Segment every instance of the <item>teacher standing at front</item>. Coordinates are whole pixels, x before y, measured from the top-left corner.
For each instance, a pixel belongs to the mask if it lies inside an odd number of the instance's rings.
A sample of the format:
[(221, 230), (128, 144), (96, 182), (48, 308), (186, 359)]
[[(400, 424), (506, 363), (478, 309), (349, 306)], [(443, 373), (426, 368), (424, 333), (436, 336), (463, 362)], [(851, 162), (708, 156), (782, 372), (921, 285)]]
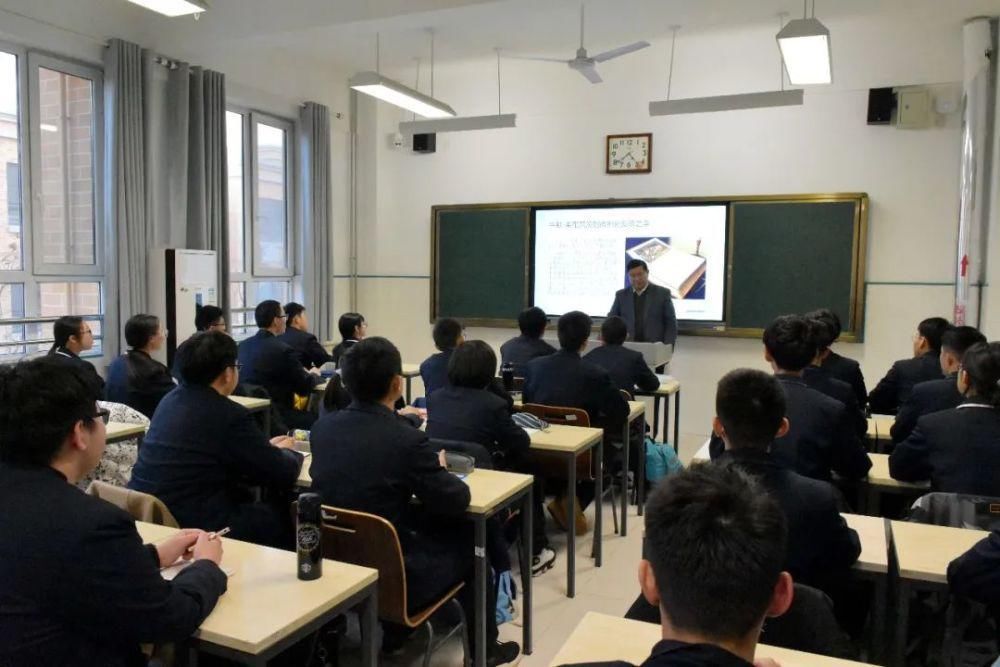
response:
[(677, 336), (677, 322), (670, 291), (666, 288), (649, 282), (649, 274), (646, 261), (634, 259), (628, 262), (627, 269), (630, 286), (616, 292), (615, 299), (608, 316), (619, 316), (626, 322), (630, 340), (638, 342), (662, 342), (673, 346)]

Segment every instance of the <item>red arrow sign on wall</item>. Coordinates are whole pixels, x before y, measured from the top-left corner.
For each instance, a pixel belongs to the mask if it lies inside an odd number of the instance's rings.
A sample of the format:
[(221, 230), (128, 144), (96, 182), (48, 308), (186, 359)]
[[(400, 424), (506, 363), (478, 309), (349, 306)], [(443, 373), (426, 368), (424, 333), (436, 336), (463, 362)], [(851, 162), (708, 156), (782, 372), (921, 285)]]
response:
[(967, 271), (969, 263), (968, 255), (964, 255), (960, 263), (961, 269), (961, 276), (964, 277), (967, 275)]

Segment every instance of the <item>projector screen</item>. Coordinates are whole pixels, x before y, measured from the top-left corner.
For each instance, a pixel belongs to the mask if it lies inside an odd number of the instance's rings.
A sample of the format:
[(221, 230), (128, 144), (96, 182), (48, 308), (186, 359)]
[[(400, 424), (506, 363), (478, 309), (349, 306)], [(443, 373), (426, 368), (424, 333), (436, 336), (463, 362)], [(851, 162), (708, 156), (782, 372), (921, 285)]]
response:
[(625, 266), (632, 258), (644, 260), (650, 269), (650, 282), (670, 288), (678, 320), (724, 321), (727, 204), (535, 209), (533, 239), (533, 304), (552, 316), (579, 309), (595, 317), (605, 317), (612, 306), (616, 291), (629, 285)]

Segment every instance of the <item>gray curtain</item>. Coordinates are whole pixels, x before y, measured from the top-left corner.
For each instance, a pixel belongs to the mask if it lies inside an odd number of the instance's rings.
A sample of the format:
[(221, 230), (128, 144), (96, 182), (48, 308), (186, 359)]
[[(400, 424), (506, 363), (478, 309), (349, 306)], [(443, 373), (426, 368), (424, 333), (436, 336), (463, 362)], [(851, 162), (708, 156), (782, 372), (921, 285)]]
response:
[(326, 106), (308, 101), (300, 111), (300, 146), (299, 205), (304, 253), (303, 278), (304, 305), (309, 313), (313, 332), (321, 342), (331, 339), (333, 333), (331, 215), (331, 178), (330, 174), (331, 144), (329, 111)]

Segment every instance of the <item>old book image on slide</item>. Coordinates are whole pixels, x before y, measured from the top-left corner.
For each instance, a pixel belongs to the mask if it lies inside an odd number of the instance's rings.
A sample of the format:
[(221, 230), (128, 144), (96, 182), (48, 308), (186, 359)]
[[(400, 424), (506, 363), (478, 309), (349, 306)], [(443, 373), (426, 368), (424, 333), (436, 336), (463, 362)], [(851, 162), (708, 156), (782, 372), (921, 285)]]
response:
[(630, 258), (644, 260), (648, 266), (651, 282), (669, 288), (674, 299), (684, 299), (706, 271), (706, 258), (680, 249), (670, 244), (669, 239), (652, 238), (627, 250)]

